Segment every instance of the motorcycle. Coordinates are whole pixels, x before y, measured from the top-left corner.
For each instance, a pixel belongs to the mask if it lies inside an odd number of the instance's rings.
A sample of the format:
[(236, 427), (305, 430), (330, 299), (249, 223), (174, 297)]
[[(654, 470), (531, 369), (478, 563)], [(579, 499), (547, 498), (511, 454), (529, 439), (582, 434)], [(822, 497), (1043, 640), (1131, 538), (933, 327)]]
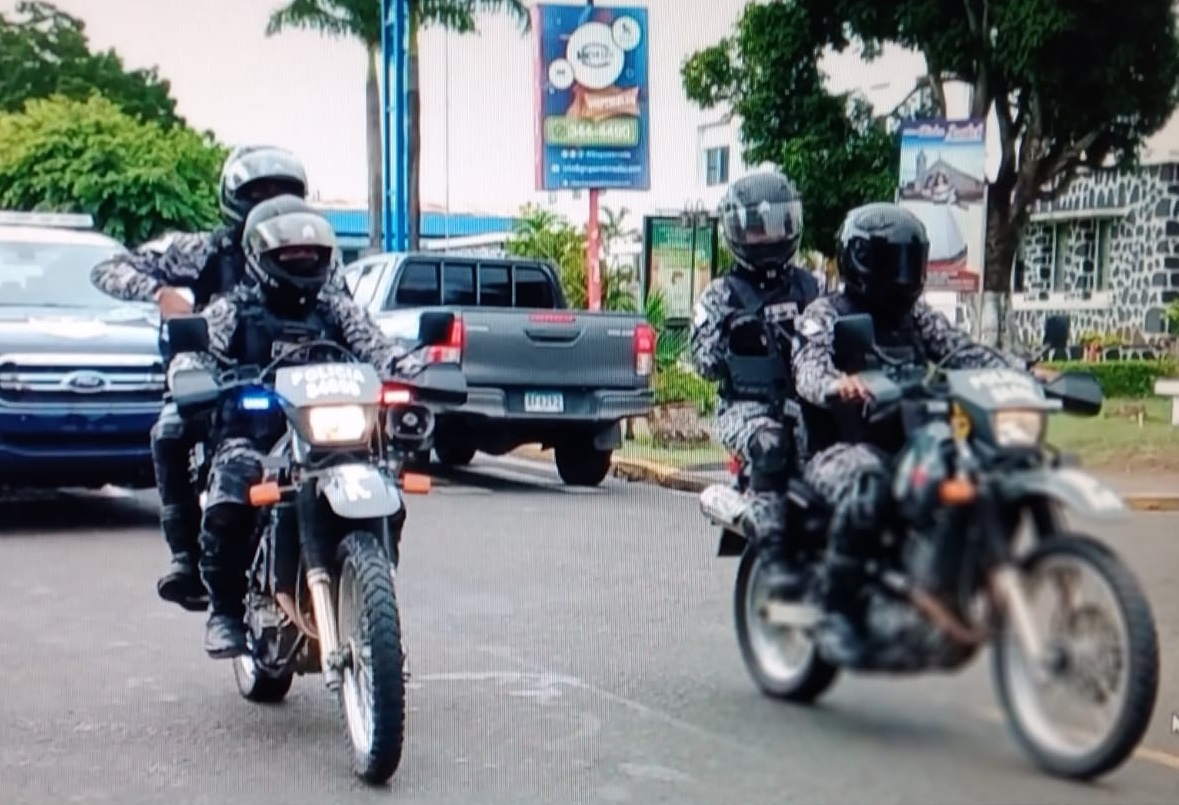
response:
[[(253, 533), (241, 536), (254, 547), (246, 600), (247, 654), (232, 661), (239, 693), (249, 701), (275, 703), (286, 697), (295, 675), (320, 673), (341, 708), (353, 769), (366, 783), (383, 784), (393, 776), (401, 760), (405, 722), (404, 656), (395, 581), (400, 533), (406, 517), (401, 493), (429, 491), (428, 479), (403, 473), (404, 461), (431, 438), (435, 405), (462, 405), (468, 396), (464, 378), (455, 367), (429, 365), (411, 379), (383, 383), (375, 369), (332, 341), (315, 341), (286, 350), (264, 368), (235, 366), (216, 372), (200, 369), (177, 371), (172, 382), (172, 398), (183, 416), (211, 416), (228, 405), (242, 415), (282, 416), (286, 429), (264, 459), (264, 478), (248, 491), (259, 516)], [(209, 346), (205, 319), (194, 316), (169, 320), (169, 342), (176, 352), (206, 352)], [(417, 349), (446, 341), (454, 318), (449, 312), (422, 315)], [(309, 350), (341, 359), (283, 367), (297, 350), (305, 356)], [(202, 483), (208, 475), (207, 448), (192, 461)]]
[[(1158, 692), (1158, 642), (1151, 608), (1137, 580), (1108, 546), (1065, 525), (1064, 508), (1088, 519), (1114, 522), (1128, 518), (1128, 510), (1117, 494), (1044, 441), (1050, 412), (1097, 416), (1104, 401), (1099, 384), (1088, 373), (1066, 372), (1043, 384), (1028, 373), (1005, 369), (949, 370), (940, 365), (911, 373), (876, 344), (870, 316), (844, 316), (835, 327), (836, 354), (848, 357), (872, 393), (866, 412), (874, 422), (900, 416), (907, 443), (893, 464), (889, 515), (882, 520), (877, 551), (866, 559), (868, 647), (854, 668), (827, 643), (820, 597), (830, 510), (804, 482), (793, 478), (787, 491), (789, 539), (801, 583), (783, 599), (772, 599), (764, 592), (760, 561), (746, 530), (742, 483), (712, 485), (699, 495), (702, 514), (722, 530), (718, 556), (741, 556), (734, 592), (736, 631), (745, 667), (764, 696), (797, 703), (813, 703), (834, 684), (842, 670), (907, 674), (961, 669), (988, 643), (997, 695), (1015, 740), (1044, 772), (1071, 779), (1090, 779), (1113, 771), (1133, 753), (1148, 727)], [(1098, 731), (1069, 729), (1047, 710), (1046, 688), (1061, 688), (1081, 698), (1092, 711), (1113, 711)], [(1054, 317), (1045, 331), (1046, 350), (1062, 350), (1068, 341), (1068, 317)], [(1033, 601), (1054, 593), (1064, 606), (1046, 626), (1033, 617)], [(1106, 600), (1080, 593), (1083, 578), (1092, 579)]]

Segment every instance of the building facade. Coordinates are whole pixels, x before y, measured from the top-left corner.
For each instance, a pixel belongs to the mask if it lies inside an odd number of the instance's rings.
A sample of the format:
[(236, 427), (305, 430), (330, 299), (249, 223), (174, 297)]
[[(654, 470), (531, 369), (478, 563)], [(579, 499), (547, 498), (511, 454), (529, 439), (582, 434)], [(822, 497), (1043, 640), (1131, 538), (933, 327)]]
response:
[(1065, 312), (1072, 317), (1074, 338), (1088, 332), (1115, 335), (1126, 344), (1140, 344), (1168, 332), (1168, 308), (1179, 299), (1179, 161), (1145, 166), (1129, 171), (1104, 172), (1078, 177), (1058, 200), (1038, 203), (1023, 237), (1012, 280), (1012, 321), (1023, 343), (1038, 343), (1046, 315)]

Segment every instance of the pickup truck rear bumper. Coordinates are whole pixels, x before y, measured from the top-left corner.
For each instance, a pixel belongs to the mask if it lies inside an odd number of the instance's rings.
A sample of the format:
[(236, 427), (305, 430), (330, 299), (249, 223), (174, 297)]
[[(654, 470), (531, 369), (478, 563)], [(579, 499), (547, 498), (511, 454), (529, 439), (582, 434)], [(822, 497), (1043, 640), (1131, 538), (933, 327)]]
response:
[(564, 404), (561, 412), (527, 412), (524, 405), (525, 390), (473, 387), (468, 389), (468, 402), (460, 408), (452, 409), (446, 413), (498, 420), (524, 425), (530, 422), (550, 424), (560, 423), (588, 425), (612, 423), (625, 418), (648, 416), (654, 403), (654, 392), (649, 389), (588, 391), (563, 389)]

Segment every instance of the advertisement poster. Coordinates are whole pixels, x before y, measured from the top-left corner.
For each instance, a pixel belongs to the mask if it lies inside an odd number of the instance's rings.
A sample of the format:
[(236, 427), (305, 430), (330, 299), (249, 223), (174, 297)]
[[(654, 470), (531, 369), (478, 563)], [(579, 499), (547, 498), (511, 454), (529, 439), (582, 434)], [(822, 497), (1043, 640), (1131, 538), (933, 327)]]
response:
[(692, 255), (693, 238), (692, 227), (673, 217), (645, 217), (645, 242), (646, 285), (648, 294), (658, 292), (663, 295), (665, 302), (665, 315), (668, 320), (687, 320), (691, 318), (694, 304), (714, 276), (716, 264), (718, 229), (715, 221), (696, 228), (695, 241), (695, 260)]
[(986, 204), (986, 163), (985, 122), (981, 119), (960, 120), (927, 119), (918, 121), (904, 121), (901, 126), (899, 203), (917, 214), (925, 224), (930, 240), (930, 258), (927, 290), (931, 292), (977, 293), (981, 285), (985, 239)]
[(647, 9), (639, 8), (536, 5), (532, 14), (538, 41), (536, 88), (536, 190), (605, 189), (648, 190), (650, 185)]

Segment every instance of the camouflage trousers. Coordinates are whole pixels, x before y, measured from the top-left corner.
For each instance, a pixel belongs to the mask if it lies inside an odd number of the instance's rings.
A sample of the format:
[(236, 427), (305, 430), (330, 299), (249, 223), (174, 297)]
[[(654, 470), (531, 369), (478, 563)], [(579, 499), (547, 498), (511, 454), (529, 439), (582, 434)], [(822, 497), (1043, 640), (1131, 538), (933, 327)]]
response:
[(832, 525), (832, 545), (841, 551), (854, 549), (847, 541), (862, 539), (877, 526), (888, 487), (888, 457), (884, 452), (865, 444), (838, 443), (819, 452), (805, 465), (803, 480), (833, 508), (835, 514)]
[(207, 490), (206, 510), (219, 505), (230, 504), (249, 505), (249, 488), (261, 480), (263, 473), (263, 453), (257, 449), (253, 441), (245, 438), (230, 438), (222, 441), (215, 450), (211, 459)]
[(801, 413), (794, 404), (789, 404), (784, 408), (778, 408), (763, 403), (741, 400), (732, 402), (721, 401), (713, 426), (713, 437), (731, 453), (740, 456), (743, 461), (748, 462), (751, 441), (756, 433), (767, 427), (782, 427), (792, 431), (797, 459), (800, 463), (805, 460), (807, 446), (805, 429), (802, 425)]

